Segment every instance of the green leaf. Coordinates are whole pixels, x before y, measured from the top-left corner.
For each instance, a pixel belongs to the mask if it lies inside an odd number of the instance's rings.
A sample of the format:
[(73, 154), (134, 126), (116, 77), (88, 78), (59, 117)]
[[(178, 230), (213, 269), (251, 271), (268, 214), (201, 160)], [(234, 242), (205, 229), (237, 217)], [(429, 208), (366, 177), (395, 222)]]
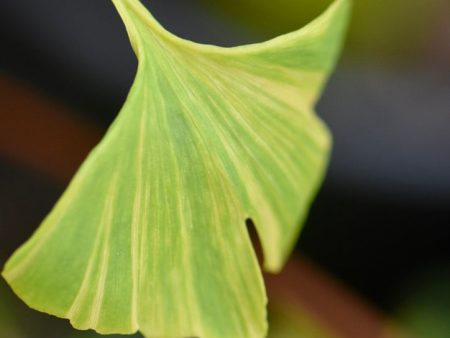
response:
[(81, 329), (91, 328), (101, 333), (132, 333), (139, 330), (149, 337), (261, 338), (266, 334), (266, 297), (262, 277), (245, 224), (249, 218), (254, 221), (263, 246), (266, 270), (275, 272), (280, 270), (294, 244), (302, 222), (323, 175), (329, 154), (330, 138), (327, 129), (314, 114), (313, 107), (338, 54), (349, 8), (349, 0), (338, 0), (319, 18), (301, 30), (260, 44), (230, 48), (202, 45), (178, 38), (163, 29), (138, 0), (113, 0), (125, 24), (139, 62), (136, 78), (123, 109), (101, 142), (88, 157), (57, 204), (31, 239), (16, 252), (6, 265), (3, 275), (17, 294), (31, 307), (70, 320), (74, 327)]

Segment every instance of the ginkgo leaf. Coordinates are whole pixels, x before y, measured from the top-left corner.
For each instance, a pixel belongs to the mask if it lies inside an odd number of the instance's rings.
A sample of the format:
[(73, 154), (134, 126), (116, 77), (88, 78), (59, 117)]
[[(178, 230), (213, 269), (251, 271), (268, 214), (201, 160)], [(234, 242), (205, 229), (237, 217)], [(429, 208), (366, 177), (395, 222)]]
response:
[(100, 144), (90, 154), (57, 204), (30, 240), (19, 249), (7, 263), (3, 275), (17, 294), (31, 307), (70, 320), (74, 327), (81, 329), (91, 328), (101, 333), (132, 333), (139, 330), (147, 337), (259, 338), (266, 335), (266, 297), (261, 273), (246, 227), (246, 219), (253, 220), (262, 243), (266, 269), (273, 272), (279, 271), (294, 244), (307, 210), (323, 176), (330, 150), (330, 136), (325, 126), (314, 114), (313, 107), (336, 60), (347, 19), (349, 4), (348, 0), (338, 0), (321, 16), (303, 29), (260, 44), (230, 48), (202, 45), (178, 38), (165, 31), (138, 0), (113, 0), (125, 24), (139, 64), (135, 81), (122, 110)]

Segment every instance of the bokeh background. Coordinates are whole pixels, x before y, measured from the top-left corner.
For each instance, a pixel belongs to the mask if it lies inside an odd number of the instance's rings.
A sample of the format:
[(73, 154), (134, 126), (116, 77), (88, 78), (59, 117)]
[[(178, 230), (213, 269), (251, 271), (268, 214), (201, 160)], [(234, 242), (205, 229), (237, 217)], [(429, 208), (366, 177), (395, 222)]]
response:
[[(379, 309), (419, 337), (450, 338), (450, 8), (449, 0), (354, 0), (353, 16), (343, 57), (317, 109), (334, 133), (335, 146), (328, 176), (313, 208), (296, 250)], [(130, 48), (124, 28), (110, 1), (74, 0), (0, 1), (0, 265), (35, 229), (57, 199), (77, 165), (118, 113), (134, 77), (136, 61)], [(228, 46), (261, 41), (301, 27), (323, 11), (331, 1), (324, 0), (143, 0), (162, 24), (177, 35), (199, 42)], [(9, 338), (36, 337), (62, 337), (67, 324), (51, 320), (26, 308), (17, 301), (4, 283), (0, 281), (0, 336)], [(292, 332), (282, 337), (297, 337)], [(77, 128), (67, 121), (76, 121)]]

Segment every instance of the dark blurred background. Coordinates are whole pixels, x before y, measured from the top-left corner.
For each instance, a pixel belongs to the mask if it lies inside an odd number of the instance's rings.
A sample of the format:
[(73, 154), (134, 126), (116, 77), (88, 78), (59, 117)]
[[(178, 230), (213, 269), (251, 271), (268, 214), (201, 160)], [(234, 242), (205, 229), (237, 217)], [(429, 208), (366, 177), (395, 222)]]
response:
[[(387, 313), (417, 324), (417, 333), (426, 325), (433, 325), (438, 330), (422, 337), (450, 337), (450, 327), (443, 322), (450, 319), (450, 3), (446, 0), (355, 0), (352, 21), (343, 57), (318, 107), (318, 111), (333, 132), (335, 145), (328, 177), (315, 203), (297, 249)], [(59, 137), (78, 134), (63, 124), (50, 125), (46, 113), (21, 118), (27, 107), (36, 108), (29, 96), (19, 94), (22, 87), (54, 102), (55, 107), (63, 107), (68, 119), (76, 120), (96, 135), (101, 135), (119, 111), (134, 77), (136, 63), (123, 26), (110, 1), (72, 0), (0, 1), (0, 170), (0, 265), (35, 229), (60, 195), (68, 178), (81, 159), (78, 154), (84, 155), (96, 137), (87, 140), (74, 138), (70, 144), (60, 142)], [(331, 1), (320, 0), (213, 0), (144, 0), (159, 21), (177, 35), (199, 42), (228, 46), (261, 41), (300, 27), (322, 12)], [(39, 128), (53, 128), (44, 149), (33, 147)], [(48, 159), (47, 170), (34, 167), (34, 158), (54, 151), (62, 156)], [(428, 316), (440, 323), (421, 323), (416, 319)], [(449, 314), (440, 321), (433, 313)], [(53, 165), (63, 168), (51, 175)], [(424, 298), (429, 302), (419, 307)]]

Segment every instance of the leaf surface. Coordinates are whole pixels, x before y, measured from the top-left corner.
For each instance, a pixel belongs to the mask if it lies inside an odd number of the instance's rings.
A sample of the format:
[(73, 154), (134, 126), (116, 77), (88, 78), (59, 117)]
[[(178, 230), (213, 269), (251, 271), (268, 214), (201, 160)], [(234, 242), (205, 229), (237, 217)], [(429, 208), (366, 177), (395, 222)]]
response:
[(90, 154), (57, 204), (33, 236), (8, 261), (3, 274), (16, 293), (31, 307), (70, 320), (75, 328), (94, 329), (101, 333), (132, 333), (139, 330), (147, 337), (259, 338), (266, 335), (266, 297), (262, 277), (245, 224), (247, 219), (253, 219), (262, 244), (266, 270), (275, 272), (279, 271), (291, 250), (326, 167), (330, 146), (330, 136), (325, 126), (315, 115), (313, 109), (327, 77), (335, 64), (347, 18), (349, 4), (347, 0), (338, 0), (320, 17), (303, 29), (260, 44), (230, 48), (202, 45), (181, 39), (164, 30), (138, 0), (113, 0), (125, 24), (139, 64), (135, 81), (123, 108), (102, 141)]

